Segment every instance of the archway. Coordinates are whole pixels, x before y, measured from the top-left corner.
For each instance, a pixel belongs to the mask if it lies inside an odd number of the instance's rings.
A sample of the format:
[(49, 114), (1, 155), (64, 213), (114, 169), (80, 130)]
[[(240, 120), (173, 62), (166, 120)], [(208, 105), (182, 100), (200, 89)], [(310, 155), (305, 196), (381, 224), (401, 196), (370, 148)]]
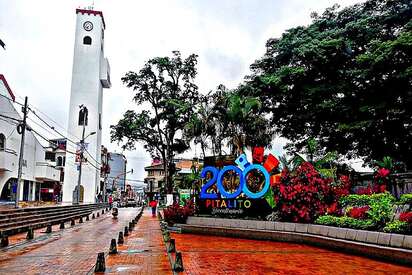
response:
[(15, 198), (15, 190), (16, 186), (15, 184), (17, 180), (13, 178), (9, 178), (11, 179), (7, 180), (2, 189), (0, 197), (0, 200), (5, 201), (13, 201)]

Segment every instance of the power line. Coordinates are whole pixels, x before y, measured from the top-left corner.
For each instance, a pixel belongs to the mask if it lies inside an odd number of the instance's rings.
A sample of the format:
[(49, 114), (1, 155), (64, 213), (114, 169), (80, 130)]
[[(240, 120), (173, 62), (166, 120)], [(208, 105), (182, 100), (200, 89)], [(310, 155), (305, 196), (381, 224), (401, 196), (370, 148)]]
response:
[(47, 129), (43, 126), (32, 119), (31, 118), (27, 118), (32, 122), (30, 123), (33, 123), (48, 133), (50, 133), (49, 130), (50, 129)]
[(23, 106), (25, 105), (17, 101), (13, 100), (13, 99), (1, 94), (0, 95), (1, 96), (6, 99), (10, 101), (11, 102), (13, 102), (21, 106)]
[[(140, 182), (144, 183), (144, 181), (143, 180), (129, 179), (124, 179), (125, 181)], [(107, 178), (115, 179), (117, 178), (120, 179), (118, 177), (108, 176)]]
[(9, 119), (20, 122), (22, 121), (19, 119), (4, 115), (0, 114), (0, 118), (1, 117)]
[(77, 143), (65, 136), (63, 134), (56, 130), (54, 126), (52, 126), (48, 123), (42, 118), (33, 110), (29, 107), (29, 110), (41, 121), (51, 129), (64, 138), (68, 141), (72, 142), (73, 144), (77, 145)]
[(89, 151), (85, 148), (85, 150), (90, 157), (98, 164), (96, 165), (101, 165), (101, 163), (100, 163), (93, 157)]
[(8, 120), (3, 118), (0, 118), (0, 120), (1, 120), (11, 125), (15, 126), (19, 125), (19, 124), (13, 121)]
[[(45, 137), (36, 131), (34, 129), (30, 128), (30, 131), (35, 133), (38, 136), (44, 140), (51, 143), (53, 143), (55, 142)], [(74, 152), (72, 152), (66, 149), (60, 149), (63, 150), (65, 152), (75, 155), (77, 154)]]
[(80, 138), (73, 134), (69, 132), (66, 128), (62, 126), (58, 123), (45, 113), (35, 106), (31, 104), (28, 105), (32, 107), (31, 108), (36, 110), (37, 111), (41, 114), (43, 115), (55, 124), (61, 129), (68, 134), (66, 135), (69, 136), (69, 135), (73, 137), (77, 140), (80, 140)]

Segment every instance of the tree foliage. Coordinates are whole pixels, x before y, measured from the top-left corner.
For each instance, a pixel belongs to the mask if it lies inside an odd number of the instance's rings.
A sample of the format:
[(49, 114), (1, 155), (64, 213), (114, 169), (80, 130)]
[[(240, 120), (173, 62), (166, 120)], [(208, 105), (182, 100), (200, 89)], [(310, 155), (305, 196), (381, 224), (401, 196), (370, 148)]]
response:
[(412, 166), (412, 72), (412, 6), (409, 0), (371, 0), (342, 9), (337, 6), (330, 7), (321, 15), (313, 14), (313, 21), (309, 26), (289, 29), (279, 38), (267, 40), (267, 53), (251, 66), (253, 73), (241, 89), (243, 95), (260, 97), (265, 112), (271, 114), (272, 123), (277, 133), (293, 142), (292, 151), (300, 150), (309, 136), (316, 138), (324, 150), (337, 152), (348, 157), (364, 157), (369, 161), (382, 158), (387, 155), (392, 155)]
[(122, 79), (124, 84), (135, 91), (134, 101), (143, 110), (138, 112), (133, 110), (127, 110), (117, 125), (111, 126), (111, 139), (123, 144), (123, 149), (135, 149), (135, 142), (141, 142), (153, 157), (161, 157), (165, 168), (166, 184), (169, 193), (171, 190), (170, 179), (173, 173), (173, 159), (176, 154), (181, 153), (188, 149), (188, 145), (182, 138), (182, 131), (192, 116), (194, 107), (198, 101), (198, 88), (194, 81), (197, 71), (197, 55), (192, 54), (183, 60), (179, 51), (174, 51), (172, 57), (157, 57), (149, 60), (138, 73), (129, 71)]
[(272, 139), (273, 133), (272, 127), (262, 112), (262, 105), (259, 98), (251, 96), (242, 96), (237, 89), (233, 90), (229, 90), (221, 84), (216, 91), (210, 93), (203, 97), (201, 103), (186, 128), (186, 137), (200, 144), (204, 155), (206, 154), (205, 150), (211, 145), (213, 154), (222, 155), (222, 149), (226, 144), (230, 149), (230, 154), (242, 154), (246, 147), (260, 146), (265, 147), (270, 145)]

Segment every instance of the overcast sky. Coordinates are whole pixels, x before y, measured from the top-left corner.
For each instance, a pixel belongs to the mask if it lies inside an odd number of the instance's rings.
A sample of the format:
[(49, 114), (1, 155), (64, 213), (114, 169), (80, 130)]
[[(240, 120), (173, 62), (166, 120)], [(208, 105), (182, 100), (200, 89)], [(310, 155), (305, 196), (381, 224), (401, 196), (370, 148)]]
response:
[[(342, 7), (360, 2), (360, 0), (211, 0), (117, 1), (102, 0), (88, 1), (66, 0), (0, 0), (0, 37), (6, 44), (6, 51), (0, 50), (0, 73), (4, 74), (14, 92), (20, 97), (29, 96), (29, 102), (53, 119), (61, 127), (66, 128), (67, 124), (74, 42), (76, 8), (90, 6), (94, 1), (94, 9), (103, 11), (106, 24), (105, 39), (105, 53), (109, 60), (111, 67), (112, 89), (104, 89), (103, 134), (103, 144), (112, 151), (121, 151), (116, 144), (110, 144), (109, 127), (120, 119), (125, 110), (135, 108), (131, 101), (133, 93), (121, 83), (120, 78), (129, 70), (138, 71), (146, 60), (156, 56), (170, 55), (172, 50), (180, 50), (184, 56), (193, 53), (199, 54), (198, 74), (197, 83), (203, 93), (213, 89), (221, 83), (230, 88), (236, 87), (249, 72), (249, 65), (264, 53), (266, 40), (271, 37), (278, 37), (288, 28), (310, 23), (310, 13), (314, 11), (320, 12), (338, 2)], [(139, 144), (136, 151), (124, 153), (128, 158), (128, 169), (134, 168), (135, 173), (130, 178), (142, 180), (144, 176), (143, 166), (150, 164), (150, 157)], [(281, 140), (273, 147), (274, 153), (280, 153), (282, 145)], [(42, 131), (48, 138), (57, 137)]]

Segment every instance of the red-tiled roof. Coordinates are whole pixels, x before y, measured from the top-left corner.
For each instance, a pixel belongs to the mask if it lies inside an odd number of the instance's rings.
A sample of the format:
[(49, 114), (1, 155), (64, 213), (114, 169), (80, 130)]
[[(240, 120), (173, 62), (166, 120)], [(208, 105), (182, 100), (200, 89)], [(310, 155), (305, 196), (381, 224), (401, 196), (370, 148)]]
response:
[(104, 15), (103, 17), (103, 12), (101, 11), (90, 10), (84, 9), (76, 9), (76, 14), (78, 13), (92, 15), (97, 15), (101, 16), (103, 23), (104, 28), (106, 27), (105, 24)]
[(9, 94), (13, 101), (15, 101), (15, 97), (12, 91), (5, 78), (3, 74), (0, 74), (0, 82), (1, 80), (4, 84)]

